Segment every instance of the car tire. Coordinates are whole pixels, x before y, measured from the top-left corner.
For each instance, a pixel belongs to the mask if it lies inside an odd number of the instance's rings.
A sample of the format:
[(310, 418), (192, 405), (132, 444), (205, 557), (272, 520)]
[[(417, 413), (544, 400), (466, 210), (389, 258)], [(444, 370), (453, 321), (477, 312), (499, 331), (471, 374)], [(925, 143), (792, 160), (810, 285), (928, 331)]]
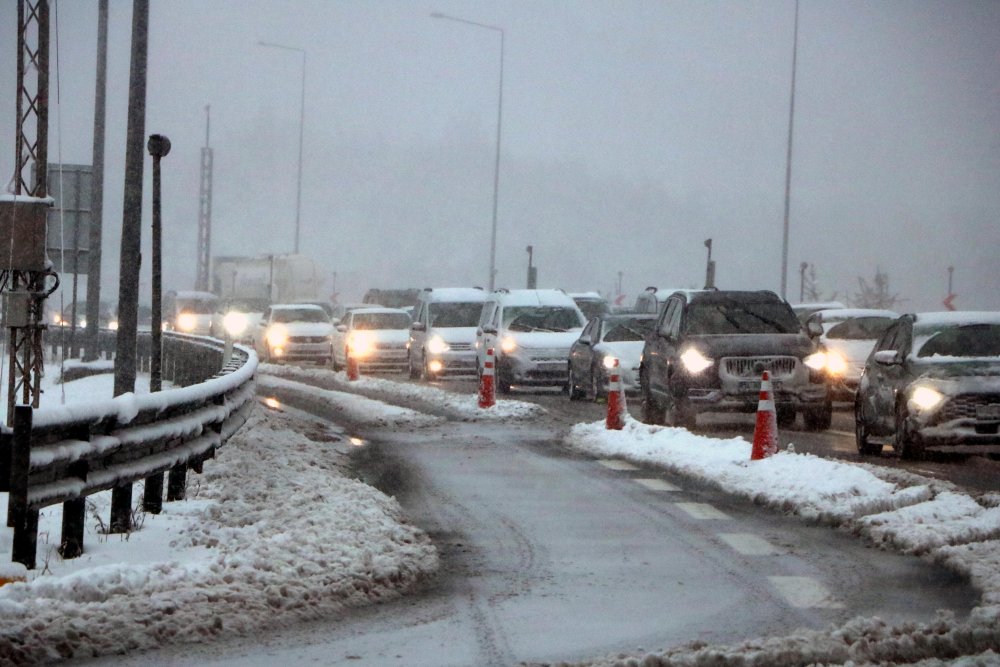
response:
[(854, 409), (855, 419), (855, 435), (857, 448), (860, 455), (865, 456), (879, 456), (884, 448), (881, 444), (871, 442), (868, 427), (863, 418), (860, 401), (856, 400)]
[(696, 426), (696, 414), (691, 407), (689, 401), (685, 398), (674, 397), (671, 402), (669, 420), (671, 426), (693, 430)]
[(906, 460), (920, 460), (924, 458), (924, 446), (919, 437), (919, 436), (909, 431), (906, 425), (906, 419), (907, 415), (905, 407), (901, 404), (897, 406), (895, 418), (896, 429), (894, 441), (894, 448), (897, 452), (900, 458)]
[(796, 417), (796, 412), (793, 407), (785, 406), (776, 406), (776, 421), (778, 426), (784, 428), (790, 427), (794, 424)]
[(641, 405), (642, 421), (647, 424), (656, 425), (663, 425), (665, 421), (665, 408), (658, 403), (656, 399), (652, 396), (648, 385), (648, 381), (643, 380), (641, 375)]
[(568, 395), (570, 400), (573, 401), (581, 400), (585, 395), (583, 390), (579, 388), (571, 363), (569, 366), (567, 386), (568, 386)]
[(420, 379), (421, 373), (419, 369), (414, 366), (413, 353), (412, 355), (412, 351), (408, 356), (408, 360), (407, 361), (409, 378), (412, 380), (416, 380)]
[(814, 409), (807, 410), (803, 412), (803, 419), (806, 430), (815, 432), (822, 431), (829, 429), (832, 424), (832, 403), (828, 402), (823, 407)]
[(589, 398), (595, 402), (599, 402), (602, 398), (606, 399), (607, 395), (605, 380), (602, 376), (600, 368), (595, 364), (591, 369), (591, 374), (589, 386)]
[(494, 356), (494, 364), (495, 382), (497, 393), (506, 395), (511, 393), (511, 381), (509, 376), (509, 372), (505, 369), (505, 365), (498, 357)]
[(423, 355), (423, 361), (421, 375), (420, 379), (424, 382), (429, 382), (440, 379), (432, 373), (429, 368), (427, 360), (426, 355)]

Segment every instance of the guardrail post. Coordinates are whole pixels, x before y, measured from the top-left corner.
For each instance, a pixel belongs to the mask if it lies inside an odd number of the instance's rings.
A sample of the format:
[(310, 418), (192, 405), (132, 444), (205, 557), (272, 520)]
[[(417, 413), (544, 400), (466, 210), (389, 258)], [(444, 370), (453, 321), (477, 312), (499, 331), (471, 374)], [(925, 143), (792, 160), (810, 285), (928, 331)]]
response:
[(11, 466), (11, 488), (8, 500), (9, 505), (8, 524), (14, 528), (12, 560), (22, 564), (29, 570), (35, 569), (39, 511), (28, 508), (28, 480), (30, 464), (31, 433), (33, 417), (32, 407), (25, 405), (15, 405), (14, 410)]
[(78, 498), (63, 502), (61, 543), (58, 551), (63, 558), (68, 559), (79, 557), (83, 552), (86, 504), (86, 498)]
[(145, 479), (145, 483), (143, 495), (143, 508), (145, 512), (152, 514), (159, 514), (162, 510), (164, 473), (157, 473)]
[(168, 502), (184, 500), (186, 489), (186, 481), (187, 463), (181, 463), (170, 469), (168, 477), (167, 500)]
[(132, 491), (133, 484), (130, 483), (112, 488), (111, 511), (109, 525), (109, 533), (113, 534), (124, 533), (129, 533), (132, 529), (131, 513)]

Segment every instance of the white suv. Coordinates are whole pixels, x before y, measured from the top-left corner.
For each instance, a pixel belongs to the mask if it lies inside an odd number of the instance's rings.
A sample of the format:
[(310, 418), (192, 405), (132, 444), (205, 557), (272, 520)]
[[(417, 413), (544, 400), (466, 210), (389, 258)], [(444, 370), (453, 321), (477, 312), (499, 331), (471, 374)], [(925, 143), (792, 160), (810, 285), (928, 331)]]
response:
[(579, 336), (586, 321), (573, 299), (560, 289), (532, 289), (512, 290), (500, 289), (490, 294), (483, 306), (476, 334), (478, 372), (482, 373), (488, 347), (494, 347), (497, 389), (502, 393), (510, 392), (511, 385), (557, 386), (565, 388), (568, 380), (568, 364), (569, 348)]
[(486, 296), (484, 289), (477, 288), (426, 288), (421, 291), (410, 328), (408, 362), (409, 374), (412, 379), (422, 378), (428, 380), (447, 375), (473, 375), (476, 371), (476, 355), (474, 347), (476, 339), (476, 327)]

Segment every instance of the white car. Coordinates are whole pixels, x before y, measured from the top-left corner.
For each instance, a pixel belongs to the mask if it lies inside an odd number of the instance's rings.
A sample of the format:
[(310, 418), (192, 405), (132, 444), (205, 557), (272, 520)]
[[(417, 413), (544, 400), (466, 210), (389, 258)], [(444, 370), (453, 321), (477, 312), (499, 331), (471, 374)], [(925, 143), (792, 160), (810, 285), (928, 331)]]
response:
[(409, 335), (411, 320), (409, 313), (402, 309), (374, 307), (357, 309), (348, 312), (334, 330), (332, 346), (332, 359), (334, 368), (339, 369), (346, 366), (349, 358), (357, 359), (361, 372), (382, 371), (394, 371), (401, 372), (407, 368)]
[(603, 314), (590, 320), (570, 349), (569, 358), (569, 397), (573, 400), (586, 397), (595, 400), (607, 395), (611, 370), (617, 360), (620, 380), (625, 393), (638, 393), (640, 364), (645, 338), (651, 330), (656, 318), (655, 314)]
[(230, 297), (220, 301), (212, 321), (210, 335), (217, 338), (229, 337), (233, 340), (239, 342), (250, 342), (264, 312), (268, 306), (268, 299)]
[(263, 361), (304, 360), (314, 361), (324, 364), (330, 361), (332, 346), (333, 326), (326, 312), (318, 305), (296, 304), (279, 304), (268, 307), (264, 312), (254, 331), (252, 339), (254, 348)]
[(501, 289), (493, 292), (484, 303), (477, 332), (477, 365), (479, 374), (483, 371), (488, 349), (493, 348), (497, 391), (508, 394), (512, 385), (567, 387), (568, 379), (568, 358), (570, 346), (578, 339), (585, 324), (584, 316), (571, 297), (559, 289), (525, 289), (513, 290)]
[(852, 400), (867, 359), (879, 337), (899, 316), (895, 311), (872, 309), (835, 308), (816, 311), (806, 319), (806, 328), (811, 323), (819, 323), (823, 332), (818, 338), (825, 349), (827, 356), (826, 369), (836, 383), (831, 387), (834, 400)]
[(422, 378), (429, 380), (448, 375), (476, 375), (476, 354), (475, 349), (476, 327), (486, 295), (483, 289), (478, 288), (428, 288), (422, 291), (410, 329), (410, 340), (408, 362), (409, 374), (412, 379)]

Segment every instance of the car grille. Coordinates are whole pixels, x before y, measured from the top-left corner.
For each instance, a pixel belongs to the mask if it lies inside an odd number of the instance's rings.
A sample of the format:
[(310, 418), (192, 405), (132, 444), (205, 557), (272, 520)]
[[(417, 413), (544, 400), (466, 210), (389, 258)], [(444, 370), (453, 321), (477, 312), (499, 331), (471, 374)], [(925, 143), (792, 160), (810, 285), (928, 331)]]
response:
[(328, 342), (328, 338), (324, 336), (289, 336), (289, 342), (294, 343), (304, 343), (302, 344), (311, 343), (321, 343)]
[(772, 380), (779, 380), (790, 378), (794, 374), (798, 360), (794, 357), (777, 356), (775, 357), (730, 357), (724, 359), (726, 372), (730, 375), (737, 377), (758, 379), (763, 370), (769, 370)]
[(402, 350), (406, 349), (406, 343), (390, 343), (380, 342), (375, 344), (375, 349), (384, 350)]
[(568, 349), (556, 348), (526, 348), (526, 351), (532, 360), (537, 361), (566, 361), (568, 357)]
[(469, 351), (473, 349), (472, 343), (450, 343), (449, 346), (452, 351)]
[(975, 419), (978, 406), (1000, 403), (1000, 394), (962, 394), (952, 397), (945, 405), (940, 412), (936, 421), (941, 422), (955, 419), (968, 418)]

